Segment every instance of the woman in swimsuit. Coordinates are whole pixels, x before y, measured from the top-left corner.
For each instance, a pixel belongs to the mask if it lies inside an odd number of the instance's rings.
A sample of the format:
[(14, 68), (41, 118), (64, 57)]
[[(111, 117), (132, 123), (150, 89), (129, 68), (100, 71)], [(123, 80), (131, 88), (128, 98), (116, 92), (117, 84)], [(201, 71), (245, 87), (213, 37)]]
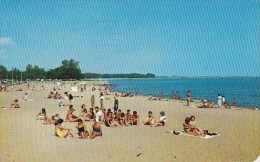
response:
[(192, 125), (190, 123), (191, 119), (190, 121), (190, 117), (186, 117), (185, 120), (184, 125), (183, 123), (184, 130), (188, 135), (199, 136), (205, 136), (203, 133), (199, 132), (197, 128), (196, 128)]
[(72, 137), (72, 138), (74, 137), (72, 133), (72, 130), (70, 129), (65, 128), (60, 125), (63, 123), (63, 119), (58, 119), (56, 123), (55, 124), (55, 135), (58, 137), (63, 138)]
[(90, 112), (89, 110), (88, 113), (86, 115), (85, 121), (90, 121), (94, 120), (94, 113), (93, 108), (90, 108)]
[(120, 124), (116, 121), (114, 119), (112, 115), (112, 112), (109, 112), (105, 122), (105, 124), (107, 127), (120, 126)]
[(166, 117), (164, 111), (161, 111), (160, 114), (161, 115), (158, 121), (155, 121), (157, 122), (153, 125), (154, 127), (161, 126), (165, 126), (166, 121)]
[(77, 122), (79, 118), (77, 116), (73, 115), (73, 113), (75, 110), (74, 108), (73, 110), (73, 105), (70, 105), (70, 107), (67, 114), (65, 121), (73, 122)]
[(77, 138), (84, 139), (88, 138), (89, 134), (86, 128), (87, 128), (85, 122), (84, 124), (82, 119), (79, 119), (78, 121), (78, 125), (75, 127), (78, 129), (79, 133), (79, 137)]
[(94, 122), (92, 126), (93, 130), (90, 131), (90, 139), (92, 139), (98, 136), (102, 136), (102, 128), (100, 124), (99, 125), (95, 119)]
[(46, 112), (45, 108), (42, 108), (41, 112), (39, 112), (36, 118), (36, 120), (44, 120), (45, 116), (46, 116)]

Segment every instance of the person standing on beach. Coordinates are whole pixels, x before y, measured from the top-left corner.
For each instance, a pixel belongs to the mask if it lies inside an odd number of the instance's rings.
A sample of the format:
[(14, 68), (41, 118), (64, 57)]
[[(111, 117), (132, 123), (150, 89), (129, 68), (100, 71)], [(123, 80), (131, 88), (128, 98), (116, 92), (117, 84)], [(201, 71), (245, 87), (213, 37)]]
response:
[(91, 106), (94, 110), (95, 104), (95, 96), (93, 94), (90, 101), (91, 101)]
[(117, 111), (118, 109), (118, 95), (119, 94), (115, 93), (114, 100), (114, 111)]
[(103, 107), (104, 97), (102, 91), (100, 94), (100, 101), (101, 109), (105, 108)]
[(188, 90), (186, 94), (187, 102), (187, 106), (191, 105), (190, 104), (190, 90)]
[(219, 93), (217, 98), (218, 102), (218, 108), (221, 108), (222, 104), (222, 97)]

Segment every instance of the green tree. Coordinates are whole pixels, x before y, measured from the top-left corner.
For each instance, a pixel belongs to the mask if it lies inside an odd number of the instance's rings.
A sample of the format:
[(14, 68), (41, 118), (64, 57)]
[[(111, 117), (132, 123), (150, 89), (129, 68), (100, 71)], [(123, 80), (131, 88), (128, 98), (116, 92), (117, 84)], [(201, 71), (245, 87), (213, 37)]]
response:
[(0, 66), (0, 80), (3, 79), (7, 78), (6, 77), (7, 74), (8, 76), (8, 72), (5, 66), (1, 65)]

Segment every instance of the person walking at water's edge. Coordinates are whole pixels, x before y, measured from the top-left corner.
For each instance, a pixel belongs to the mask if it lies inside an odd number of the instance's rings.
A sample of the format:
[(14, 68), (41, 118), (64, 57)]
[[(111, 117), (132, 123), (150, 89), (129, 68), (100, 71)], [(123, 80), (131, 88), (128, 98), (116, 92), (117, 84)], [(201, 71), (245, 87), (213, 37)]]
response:
[(218, 102), (218, 108), (221, 108), (222, 106), (222, 97), (219, 93), (217, 98)]
[(190, 90), (188, 90), (186, 94), (187, 106), (191, 105), (190, 104)]

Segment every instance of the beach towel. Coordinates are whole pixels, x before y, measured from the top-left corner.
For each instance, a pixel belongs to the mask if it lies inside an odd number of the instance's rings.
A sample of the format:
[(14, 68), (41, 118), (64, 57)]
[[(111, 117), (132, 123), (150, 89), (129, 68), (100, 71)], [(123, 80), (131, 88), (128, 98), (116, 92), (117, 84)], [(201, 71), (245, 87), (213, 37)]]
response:
[(77, 92), (78, 90), (78, 88), (76, 87), (71, 87), (71, 91), (73, 92)]
[(258, 158), (254, 161), (252, 162), (260, 162), (260, 156), (258, 156)]
[(182, 131), (171, 131), (167, 133), (171, 133), (175, 135), (183, 135), (188, 136), (197, 137), (205, 139), (210, 139), (215, 137), (220, 136), (220, 134), (212, 135), (207, 135), (203, 137), (204, 136), (197, 136), (186, 134), (184, 130), (180, 130)]

